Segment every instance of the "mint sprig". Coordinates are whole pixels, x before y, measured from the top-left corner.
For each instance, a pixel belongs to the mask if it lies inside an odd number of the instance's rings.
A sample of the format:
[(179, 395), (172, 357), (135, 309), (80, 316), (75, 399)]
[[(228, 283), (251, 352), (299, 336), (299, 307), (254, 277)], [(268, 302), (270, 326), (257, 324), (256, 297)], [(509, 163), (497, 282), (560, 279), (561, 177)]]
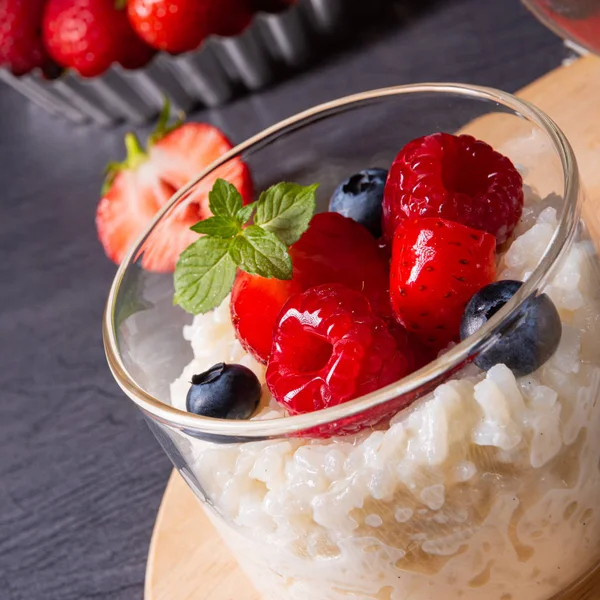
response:
[(229, 253), (234, 262), (243, 270), (249, 273), (268, 278), (273, 277), (282, 280), (288, 280), (292, 278), (292, 262), (286, 246), (276, 235), (256, 225), (246, 227), (242, 235), (237, 236), (229, 249)]
[(242, 229), (241, 224), (234, 219), (224, 217), (216, 216), (197, 223), (191, 227), (192, 230), (198, 233), (226, 239), (236, 236)]
[(205, 313), (218, 306), (229, 293), (234, 281), (236, 270), (236, 265), (229, 254), (231, 241), (208, 236), (204, 236), (189, 246), (181, 254), (176, 267), (174, 279), (175, 285), (174, 303), (180, 305), (186, 310), (195, 314)]
[(301, 235), (307, 228), (316, 208), (316, 198), (315, 194), (318, 184), (305, 187), (294, 183), (281, 183), (270, 188), (261, 194), (257, 203), (257, 210), (255, 220), (255, 224), (275, 234), (285, 244), (290, 245), (297, 241)]
[(217, 179), (208, 195), (209, 199), (209, 207), (213, 215), (228, 218), (237, 219), (237, 215), (243, 206), (243, 200), (241, 195), (233, 185), (222, 179)]
[[(292, 261), (287, 247), (297, 241), (308, 227), (316, 208), (316, 190), (319, 185), (303, 186), (293, 183), (278, 183), (261, 194), (258, 201), (244, 206), (242, 197), (234, 186), (218, 178), (209, 194), (209, 205), (213, 216), (195, 224), (191, 229), (204, 236), (193, 243), (181, 254), (175, 269), (174, 280), (175, 289), (174, 302), (192, 314), (205, 313), (218, 306), (231, 290), (237, 268), (267, 278), (292, 279)], [(248, 224), (254, 214), (254, 224)]]

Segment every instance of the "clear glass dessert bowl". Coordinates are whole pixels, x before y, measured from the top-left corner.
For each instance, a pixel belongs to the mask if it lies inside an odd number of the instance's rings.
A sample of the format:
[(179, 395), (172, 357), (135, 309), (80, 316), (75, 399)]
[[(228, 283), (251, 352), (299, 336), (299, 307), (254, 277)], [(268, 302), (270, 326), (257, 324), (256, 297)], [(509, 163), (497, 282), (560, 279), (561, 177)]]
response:
[[(501, 91), (455, 84), (423, 84), (372, 91), (325, 104), (281, 122), (234, 148), (173, 197), (121, 264), (109, 294), (103, 328), (108, 363), (119, 385), (141, 410), (150, 427), (265, 600), (344, 600), (348, 598), (388, 600), (459, 598), (466, 600), (547, 600), (551, 598), (587, 598), (590, 576), (600, 560), (600, 437), (598, 311), (599, 276), (597, 254), (580, 215), (584, 201), (572, 148), (555, 124), (535, 107)], [(211, 419), (184, 411), (190, 376), (220, 362), (242, 362), (264, 380), (264, 367), (246, 354), (235, 338), (227, 301), (210, 313), (194, 318), (173, 304), (173, 275), (147, 272), (139, 266), (157, 231), (198, 193), (205, 194), (216, 168), (225, 174), (229, 160), (242, 158), (250, 168), (257, 191), (279, 182), (318, 183), (318, 210), (326, 210), (330, 194), (341, 180), (366, 167), (388, 167), (399, 149), (411, 139), (437, 131), (470, 133), (509, 157), (524, 177), (526, 202), (521, 222), (499, 256), (498, 277), (526, 281), (513, 298), (476, 333), (403, 380), (349, 402), (307, 414), (288, 416), (270, 400), (265, 386), (259, 415), (245, 421)], [(524, 301), (544, 291), (554, 301), (562, 321), (562, 340), (551, 359), (529, 376), (517, 378), (502, 363), (482, 372), (470, 362), (518, 325)], [(349, 433), (348, 425), (373, 412), (385, 418), (376, 426)]]

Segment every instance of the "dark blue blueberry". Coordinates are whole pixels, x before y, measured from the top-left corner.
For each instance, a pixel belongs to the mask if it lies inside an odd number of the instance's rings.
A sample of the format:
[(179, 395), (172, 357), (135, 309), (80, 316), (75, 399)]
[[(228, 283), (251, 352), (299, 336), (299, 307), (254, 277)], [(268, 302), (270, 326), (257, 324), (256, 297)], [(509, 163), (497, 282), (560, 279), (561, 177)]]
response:
[(248, 419), (253, 413), (258, 405), (261, 395), (261, 385), (255, 374), (245, 366), (233, 364), (218, 363), (205, 372), (192, 377), (191, 386), (186, 397), (186, 406), (188, 411), (202, 416), (226, 419)]
[[(518, 315), (501, 334), (500, 339), (478, 354), (474, 362), (480, 369), (487, 370), (496, 364), (503, 363), (513, 371), (516, 376), (524, 376), (538, 369), (553, 355), (559, 344), (562, 333), (561, 319), (555, 306), (545, 293), (529, 298), (524, 302)], [(507, 280), (495, 282), (484, 287), (473, 296), (467, 305), (461, 322), (460, 331), (461, 341), (473, 334), (510, 300), (521, 286), (523, 282)]]
[(387, 176), (387, 170), (374, 168), (361, 171), (353, 175), (338, 186), (332, 195), (329, 206), (330, 211), (339, 213), (356, 221), (364, 226), (378, 239), (381, 235), (382, 205), (384, 189)]

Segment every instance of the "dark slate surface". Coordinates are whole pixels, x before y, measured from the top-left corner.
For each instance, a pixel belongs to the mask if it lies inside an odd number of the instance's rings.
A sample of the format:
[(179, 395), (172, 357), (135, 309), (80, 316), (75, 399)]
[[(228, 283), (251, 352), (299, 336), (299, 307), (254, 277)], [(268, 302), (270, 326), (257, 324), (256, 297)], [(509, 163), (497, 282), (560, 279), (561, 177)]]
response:
[[(132, 405), (119, 391), (105, 364), (100, 331), (101, 314), (114, 268), (105, 258), (95, 236), (94, 215), (104, 164), (121, 155), (123, 128), (112, 130), (77, 128), (47, 115), (4, 87), (0, 88), (0, 431), (0, 599), (5, 600), (129, 600), (142, 598), (146, 555), (154, 519), (171, 466)], [(566, 53), (559, 40), (537, 23), (517, 1), (457, 0), (438, 3), (412, 22), (367, 36), (358, 47), (350, 47), (307, 72), (257, 95), (242, 99), (222, 109), (195, 114), (193, 118), (213, 121), (237, 142), (273, 123), (311, 105), (366, 89), (425, 80), (452, 80), (489, 85), (513, 91), (558, 65)]]

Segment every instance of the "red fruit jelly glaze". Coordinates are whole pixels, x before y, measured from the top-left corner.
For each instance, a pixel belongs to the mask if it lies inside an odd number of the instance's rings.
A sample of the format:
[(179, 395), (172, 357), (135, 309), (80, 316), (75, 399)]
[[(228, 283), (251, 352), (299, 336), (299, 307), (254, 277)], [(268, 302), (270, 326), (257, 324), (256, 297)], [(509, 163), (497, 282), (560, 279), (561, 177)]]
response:
[(523, 204), (523, 186), (522, 177), (508, 158), (495, 151), (491, 146), (468, 135), (455, 136), (447, 133), (436, 133), (410, 141), (397, 155), (389, 172), (385, 188), (383, 204), (383, 224), (384, 236), (389, 244), (392, 240), (396, 227), (404, 220), (411, 217), (432, 217), (437, 216), (488, 232), (495, 236), (500, 245), (509, 237), (521, 216)]
[(389, 297), (389, 266), (385, 255), (369, 232), (361, 225), (337, 213), (328, 213), (315, 214), (307, 231), (290, 249), (293, 265), (293, 278), (289, 281), (264, 278), (239, 271), (232, 290), (231, 315), (238, 339), (247, 350), (263, 363), (267, 363), (273, 342), (273, 332), (277, 317), (288, 298), (311, 287), (327, 283), (341, 283), (352, 289), (364, 292), (376, 313), (383, 318), (390, 319), (392, 314)]
[(400, 379), (409, 373), (413, 363), (412, 358), (400, 352), (394, 339), (383, 320), (374, 314), (366, 297), (361, 293), (339, 284), (327, 284), (312, 288), (289, 299), (280, 313), (273, 338), (273, 347), (266, 374), (267, 384), (275, 399), (292, 414), (306, 413), (333, 406), (368, 393)]
[(479, 289), (496, 280), (495, 238), (490, 234), (439, 218), (414, 218), (402, 222), (396, 231), (393, 244), (391, 270), (391, 294), (392, 304), (397, 321), (419, 338), (422, 343), (436, 352), (444, 348), (450, 343), (459, 339), (459, 326), (466, 304)]

